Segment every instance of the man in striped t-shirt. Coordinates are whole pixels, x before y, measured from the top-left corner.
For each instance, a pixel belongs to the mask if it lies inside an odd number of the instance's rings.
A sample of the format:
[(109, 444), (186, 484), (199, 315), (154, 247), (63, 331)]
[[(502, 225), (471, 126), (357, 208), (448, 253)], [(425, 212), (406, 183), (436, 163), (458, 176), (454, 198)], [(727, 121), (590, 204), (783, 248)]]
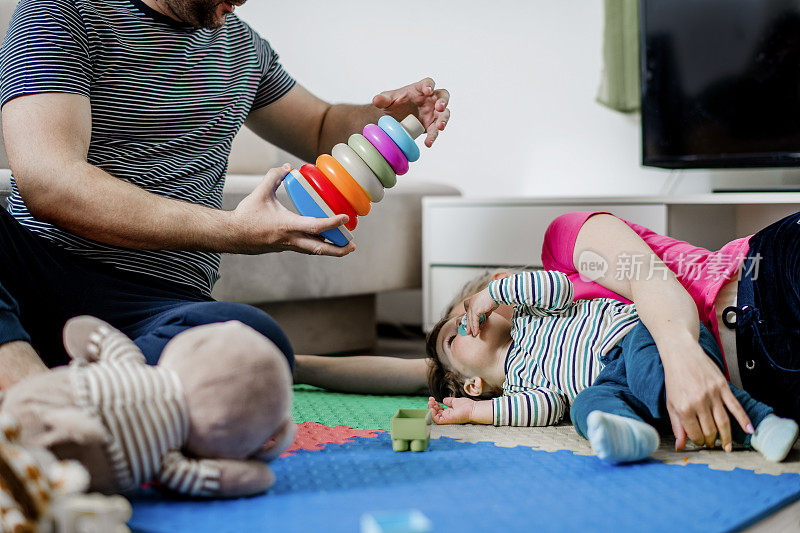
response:
[(253, 254), (286, 250), (337, 256), (349, 254), (355, 247), (336, 248), (317, 235), (346, 221), (346, 215), (321, 220), (294, 215), (278, 203), (274, 193), (288, 168), (270, 169), (262, 183), (233, 212), (219, 209), (231, 141), (244, 122), (260, 136), (307, 160), (382, 115), (418, 115), (427, 130), (426, 144), (430, 146), (449, 118), (448, 93), (429, 79), (376, 96), (370, 106), (331, 105), (309, 93), (284, 70), (270, 44), (232, 13), (241, 0), (20, 0), (0, 51), (0, 101), (5, 142), (14, 179), (7, 213), (0, 209), (0, 389), (30, 373), (68, 361), (60, 342), (60, 329), (71, 315), (90, 314), (103, 318), (133, 338), (152, 364), (168, 340), (187, 327), (237, 318), (267, 336), (292, 360), (291, 348), (281, 329), (266, 314), (250, 306), (217, 302), (210, 297), (222, 252)]
[[(599, 457), (612, 462), (640, 461), (655, 451), (659, 441), (654, 425), (668, 425), (663, 369), (655, 342), (639, 318), (634, 305), (610, 299), (574, 300), (573, 285), (564, 273), (556, 271), (527, 272), (490, 282), (488, 287), (464, 303), (468, 314), (444, 319), (431, 332), (427, 347), (431, 362), (430, 387), (439, 397), (428, 400), (436, 423), (476, 423), (519, 426), (553, 425), (561, 421), (568, 409), (578, 433), (589, 439)], [(781, 460), (796, 438), (796, 425), (772, 415), (772, 409), (730, 384), (730, 389), (756, 427), (754, 436), (733, 428), (734, 438), (770, 458)], [(699, 345), (719, 367), (723, 357), (711, 332), (701, 324)], [(493, 311), (501, 304), (512, 305), (515, 311), (510, 322)], [(777, 424), (795, 430), (780, 437), (771, 428)], [(437, 398), (453, 409), (444, 410), (437, 402)]]

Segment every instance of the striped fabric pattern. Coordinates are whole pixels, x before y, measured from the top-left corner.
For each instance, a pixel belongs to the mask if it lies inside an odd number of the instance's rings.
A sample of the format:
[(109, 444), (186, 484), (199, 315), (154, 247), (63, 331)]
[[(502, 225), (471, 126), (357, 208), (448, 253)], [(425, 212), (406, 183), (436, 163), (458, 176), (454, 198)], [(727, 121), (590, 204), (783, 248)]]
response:
[(176, 375), (170, 370), (141, 364), (134, 359), (117, 362), (101, 362), (72, 368), (72, 377), (78, 405), (90, 413), (99, 417), (111, 435), (106, 447), (117, 487), (122, 491), (136, 490), (142, 483), (152, 481), (162, 469), (162, 459), (168, 451), (180, 449), (188, 436), (189, 428), (188, 415), (183, 396), (183, 389)]
[(530, 426), (553, 425), (562, 419), (575, 396), (595, 380), (601, 368), (600, 357), (609, 352), (639, 320), (634, 306), (609, 299), (599, 299), (574, 301), (572, 284), (564, 273), (554, 271), (526, 272), (492, 282), (489, 286), (490, 295), (498, 303), (515, 306), (512, 321), (512, 342), (506, 361), (506, 377), (503, 396), (493, 399), (495, 425)]
[[(152, 10), (139, 0), (21, 0), (16, 8), (0, 52), (0, 106), (21, 95), (54, 92), (81, 94), (91, 101), (92, 134), (87, 159), (90, 164), (155, 194), (219, 209), (231, 142), (250, 112), (278, 100), (293, 87), (295, 82), (284, 70), (268, 42), (232, 13), (223, 27), (216, 29), (196, 29), (181, 25)], [(8, 209), (28, 229), (68, 250), (115, 267), (187, 285), (209, 294), (218, 277), (219, 254), (192, 251), (134, 250), (101, 244), (32, 218), (14, 181)]]
[(159, 480), (163, 486), (175, 492), (191, 496), (212, 496), (218, 494), (220, 487), (221, 470), (216, 461), (208, 459), (188, 459), (179, 452), (174, 450), (164, 455)]

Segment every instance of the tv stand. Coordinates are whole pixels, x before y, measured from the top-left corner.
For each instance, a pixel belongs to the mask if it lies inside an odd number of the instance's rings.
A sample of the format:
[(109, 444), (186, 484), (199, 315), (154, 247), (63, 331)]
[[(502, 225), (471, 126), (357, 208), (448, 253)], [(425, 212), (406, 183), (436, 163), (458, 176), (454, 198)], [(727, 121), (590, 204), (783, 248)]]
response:
[(782, 186), (768, 187), (748, 187), (731, 189), (717, 188), (712, 191), (714, 194), (721, 193), (727, 194), (732, 193), (800, 193), (800, 185), (780, 185)]
[(423, 197), (423, 326), (428, 331), (440, 317), (447, 304), (464, 284), (486, 270), (542, 268), (541, 251), (545, 228), (552, 220), (566, 212), (591, 210), (608, 211), (622, 218), (645, 226), (655, 231), (710, 249), (717, 249), (730, 240), (749, 235), (789, 214), (800, 211), (800, 192), (728, 192), (681, 196), (540, 197), (521, 198)]

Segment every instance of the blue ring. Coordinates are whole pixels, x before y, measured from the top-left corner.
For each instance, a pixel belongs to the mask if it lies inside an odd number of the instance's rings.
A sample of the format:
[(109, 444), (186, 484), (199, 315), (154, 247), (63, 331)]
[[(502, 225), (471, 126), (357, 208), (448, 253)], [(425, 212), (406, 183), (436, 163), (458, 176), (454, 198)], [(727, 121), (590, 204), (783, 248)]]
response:
[(379, 119), (378, 124), (381, 129), (394, 141), (403, 153), (410, 163), (418, 160), (420, 156), (420, 152), (419, 148), (411, 137), (397, 120), (387, 115)]
[[(290, 198), (301, 215), (318, 218), (328, 218), (328, 216), (297, 180), (292, 173), (288, 173), (284, 180), (284, 187)], [(335, 228), (321, 233), (321, 235), (336, 245), (341, 247), (345, 246), (350, 242), (338, 228)]]

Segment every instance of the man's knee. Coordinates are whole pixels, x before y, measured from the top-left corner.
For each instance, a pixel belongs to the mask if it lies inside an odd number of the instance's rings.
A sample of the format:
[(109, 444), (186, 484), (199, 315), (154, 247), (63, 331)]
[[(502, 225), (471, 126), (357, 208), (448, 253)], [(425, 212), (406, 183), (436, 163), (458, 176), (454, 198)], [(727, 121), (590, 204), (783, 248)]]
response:
[(204, 308), (193, 310), (203, 315), (204, 323), (223, 322), (230, 320), (237, 320), (257, 331), (272, 341), (283, 353), (292, 368), (294, 363), (294, 353), (288, 338), (276, 321), (265, 312), (255, 307), (246, 304), (226, 302), (210, 302), (196, 305)]

